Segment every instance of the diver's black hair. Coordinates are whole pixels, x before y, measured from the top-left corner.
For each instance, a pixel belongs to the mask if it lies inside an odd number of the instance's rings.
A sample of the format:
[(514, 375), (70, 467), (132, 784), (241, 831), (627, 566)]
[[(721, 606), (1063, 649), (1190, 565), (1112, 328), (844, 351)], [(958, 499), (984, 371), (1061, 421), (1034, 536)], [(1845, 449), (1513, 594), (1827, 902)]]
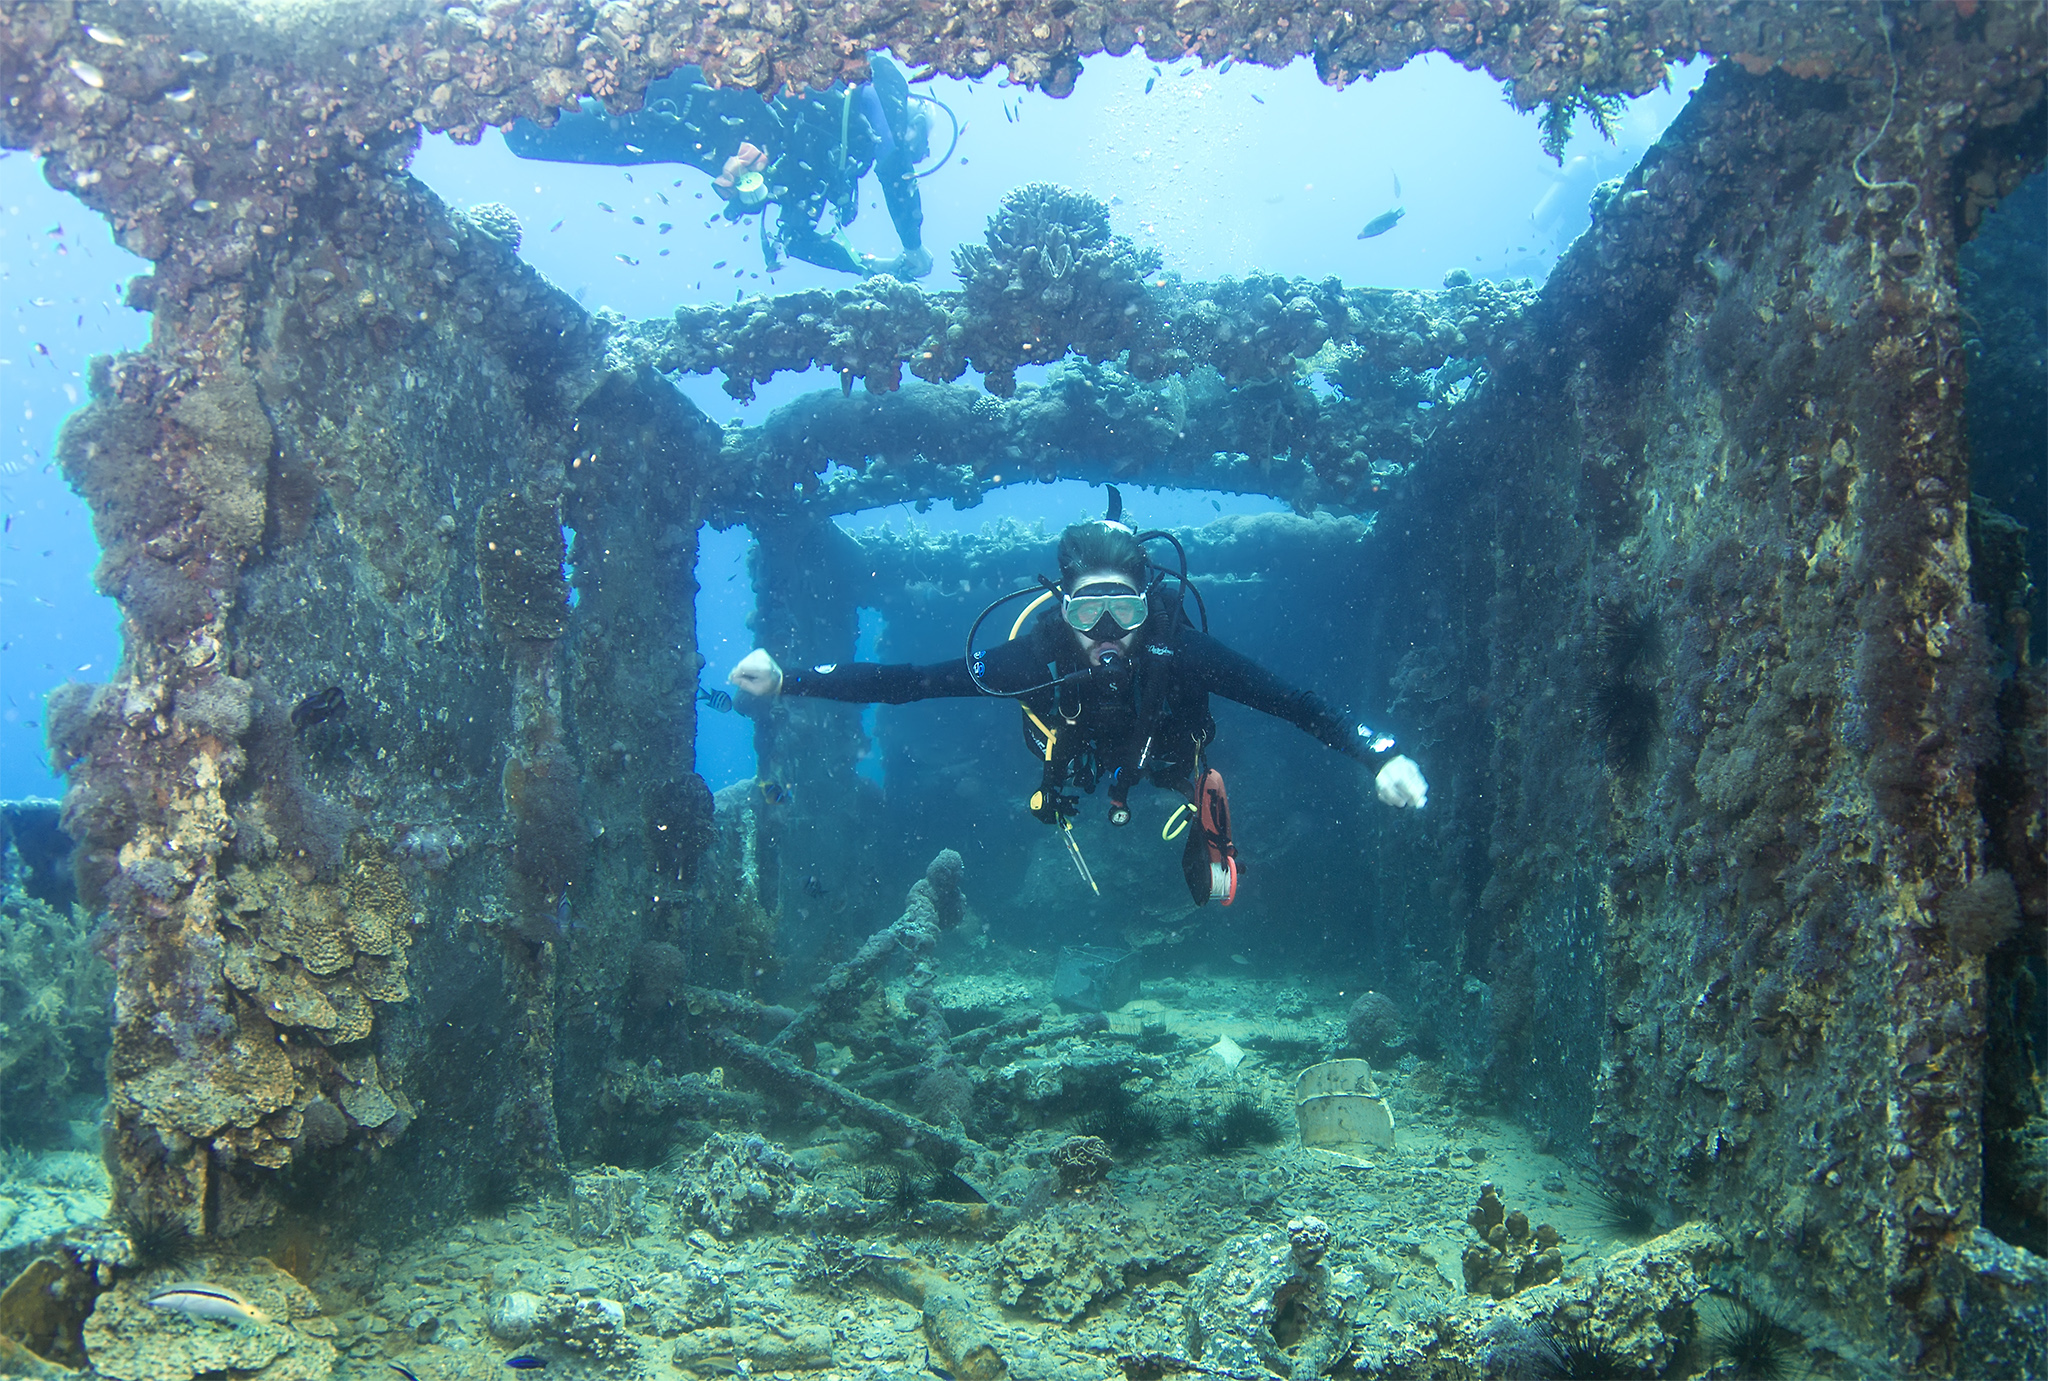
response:
[(1061, 538), (1058, 550), (1058, 561), (1063, 585), (1070, 589), (1080, 576), (1093, 571), (1112, 570), (1125, 575), (1136, 589), (1143, 590), (1147, 583), (1147, 556), (1134, 531), (1119, 522), (1093, 520), (1068, 527)]

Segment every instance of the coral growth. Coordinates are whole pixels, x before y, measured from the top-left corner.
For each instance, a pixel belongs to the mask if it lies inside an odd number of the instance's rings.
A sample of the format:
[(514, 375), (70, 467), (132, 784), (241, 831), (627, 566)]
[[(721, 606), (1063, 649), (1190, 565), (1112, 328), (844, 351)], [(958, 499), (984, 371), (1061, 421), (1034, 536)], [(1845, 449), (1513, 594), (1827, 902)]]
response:
[(1525, 1213), (1506, 1210), (1492, 1181), (1482, 1182), (1479, 1201), (1466, 1219), (1481, 1240), (1466, 1247), (1461, 1265), (1468, 1292), (1504, 1299), (1522, 1289), (1554, 1280), (1562, 1273), (1561, 1235), (1548, 1223), (1531, 1226)]
[(93, 949), (88, 913), (76, 906), (64, 913), (9, 886), (0, 899), (0, 1108), (4, 1108), (7, 1139), (21, 1145), (57, 1144), (69, 1141), (68, 1121), (89, 1119), (106, 1091), (102, 1070), (108, 1049), (112, 973)]
[(800, 1222), (821, 1204), (785, 1150), (757, 1135), (737, 1136), (721, 1133), (712, 1135), (697, 1151), (679, 1163), (684, 1178), (676, 1193), (677, 1225), (695, 1222), (723, 1238), (729, 1238), (742, 1231), (775, 1223)]
[(1411, 1042), (1401, 1008), (1389, 996), (1369, 989), (1354, 1000), (1347, 1014), (1346, 1029), (1350, 1048), (1369, 1061), (1382, 1067)]
[(1075, 1192), (1083, 1191), (1101, 1182), (1114, 1161), (1109, 1146), (1102, 1139), (1092, 1136), (1073, 1136), (1060, 1143), (1052, 1152), (1052, 1160), (1063, 1188)]
[(957, 349), (949, 338), (946, 349), (984, 372), (987, 391), (1002, 397), (1013, 394), (1018, 365), (1054, 361), (1073, 351), (1099, 363), (1129, 346), (1153, 321), (1144, 278), (1158, 268), (1159, 255), (1110, 232), (1107, 206), (1091, 195), (1044, 183), (1029, 183), (1008, 193), (986, 226), (986, 245), (962, 245), (953, 256), (962, 285), (966, 327)]

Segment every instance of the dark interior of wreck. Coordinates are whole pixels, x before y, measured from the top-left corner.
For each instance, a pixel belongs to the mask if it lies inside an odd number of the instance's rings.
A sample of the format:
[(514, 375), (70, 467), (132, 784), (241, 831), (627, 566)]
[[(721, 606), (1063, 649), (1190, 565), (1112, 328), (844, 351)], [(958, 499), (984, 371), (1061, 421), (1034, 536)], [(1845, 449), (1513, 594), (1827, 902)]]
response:
[[(1719, 1233), (1773, 1308), (1878, 1374), (2039, 1373), (2048, 1210), (2043, 937), (2048, 921), (2043, 315), (2048, 23), (2040, 4), (1444, 4), (1360, 9), (1177, 5), (837, 6), (773, 28), (768, 7), (580, 6), (523, 26), (392, 4), (375, 45), (309, 28), (238, 37), (201, 7), (123, 16), (133, 59), (93, 88), (67, 74), (85, 6), (17, 5), (0, 14), (0, 143), (29, 151), (156, 269), (128, 291), (155, 319), (149, 348), (93, 363), (91, 399), (63, 431), (64, 473), (92, 506), (127, 644), (112, 682), (57, 690), (47, 716), (76, 888), (114, 972), (106, 1144), (117, 1204), (173, 1213), (210, 1238), (258, 1240), (313, 1203), (362, 1234), (417, 1231), (492, 1175), (538, 1193), (576, 1164), (652, 1165), (705, 1127), (879, 1118), (938, 1168), (1001, 1154), (1016, 1124), (970, 1097), (947, 1127), (909, 1091), (994, 1012), (866, 1037), (852, 997), (899, 917), (966, 925), (933, 860), (953, 849), (978, 946), (1136, 948), (1152, 974), (1243, 958), (1252, 972), (1341, 971), (1401, 1002), (1456, 1098), (1503, 1113)], [(1142, 46), (1155, 57), (1278, 62), (1306, 52), (1339, 84), (1437, 50), (1496, 75), (1521, 107), (1648, 89), (1667, 60), (1724, 59), (1542, 285), (1457, 280), (1429, 293), (1265, 276), (1186, 282), (1110, 231), (1100, 202), (1041, 186), (1006, 199), (958, 291), (888, 280), (628, 318), (586, 311), (404, 171), (419, 133), (543, 119), (602, 72), (623, 103), (682, 60), (761, 91), (854, 76), (869, 50), (930, 70), (1071, 90), (1089, 53)], [(958, 656), (966, 614), (1050, 568), (1045, 533), (849, 533), (834, 520), (906, 499), (954, 502), (1054, 478), (1144, 486), (1270, 494), (1294, 509), (1181, 532), (1213, 621), (1255, 659), (1296, 662), (1316, 688), (1365, 687), (1431, 775), (1430, 808), (1392, 819), (1349, 763), (1280, 723), (1221, 705), (1218, 746), (1257, 885), (1221, 928), (1158, 899), (1158, 840), (1090, 827), (1099, 901), (1020, 808), (1027, 769), (1008, 714), (965, 701), (882, 710), (786, 701), (755, 720), (762, 779), (712, 796), (692, 753), (701, 665), (690, 593), (703, 529), (749, 528), (757, 642), (785, 659), (850, 660), (867, 609), (888, 663)], [(710, 373), (733, 390), (816, 366), (844, 382), (743, 428), (714, 426), (669, 380)], [(241, 43), (199, 122), (164, 113), (162, 52)], [(807, 1043), (828, 1033), (898, 1081), (834, 1092)], [(350, 686), (345, 720), (299, 723), (302, 696)], [(1297, 366), (1320, 351), (1335, 392), (1311, 390)], [(1042, 386), (1010, 372), (1052, 358)]]

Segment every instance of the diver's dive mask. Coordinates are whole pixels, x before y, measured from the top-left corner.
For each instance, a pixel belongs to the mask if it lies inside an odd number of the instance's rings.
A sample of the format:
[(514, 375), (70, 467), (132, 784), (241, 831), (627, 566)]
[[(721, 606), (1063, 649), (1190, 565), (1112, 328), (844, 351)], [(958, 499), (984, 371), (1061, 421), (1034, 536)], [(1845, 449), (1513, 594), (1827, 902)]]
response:
[(735, 180), (733, 186), (734, 199), (743, 205), (751, 207), (759, 205), (766, 200), (768, 194), (765, 179), (760, 172), (750, 170), (740, 174)]
[(1078, 632), (1100, 641), (1113, 641), (1136, 629), (1146, 621), (1149, 610), (1146, 594), (1105, 582), (1092, 582), (1079, 592), (1062, 597), (1062, 611), (1066, 622)]

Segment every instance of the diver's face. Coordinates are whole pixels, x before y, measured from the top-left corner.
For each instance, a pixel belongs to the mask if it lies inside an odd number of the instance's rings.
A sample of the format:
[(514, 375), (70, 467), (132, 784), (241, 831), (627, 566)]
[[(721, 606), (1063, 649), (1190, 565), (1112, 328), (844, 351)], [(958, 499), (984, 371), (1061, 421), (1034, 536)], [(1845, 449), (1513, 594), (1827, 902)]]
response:
[[(1101, 666), (1103, 655), (1114, 652), (1128, 656), (1142, 628), (1142, 623), (1126, 631), (1109, 614), (1104, 614), (1091, 628), (1085, 630), (1070, 628), (1085, 661), (1092, 666)], [(1137, 595), (1141, 593), (1126, 575), (1113, 570), (1086, 572), (1076, 582), (1071, 594), (1074, 599), (1096, 596)]]

